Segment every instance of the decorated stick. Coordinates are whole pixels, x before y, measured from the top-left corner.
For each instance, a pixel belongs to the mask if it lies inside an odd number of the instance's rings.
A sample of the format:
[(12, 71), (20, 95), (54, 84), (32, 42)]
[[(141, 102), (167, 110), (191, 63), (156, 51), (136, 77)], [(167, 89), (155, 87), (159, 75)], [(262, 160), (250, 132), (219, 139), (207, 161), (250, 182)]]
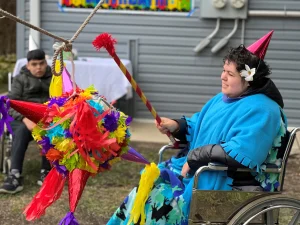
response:
[[(133, 88), (138, 95), (151, 113), (159, 125), (161, 123), (161, 119), (154, 108), (146, 97), (145, 95), (139, 86), (133, 78), (120, 59), (117, 55), (115, 51), (114, 44), (117, 44), (116, 40), (112, 38), (110, 34), (106, 33), (103, 33), (96, 37), (96, 38), (93, 42), (94, 47), (99, 51), (103, 46), (108, 52), (114, 60), (128, 80), (131, 84)], [(176, 145), (176, 141), (169, 131), (167, 135), (173, 144)]]

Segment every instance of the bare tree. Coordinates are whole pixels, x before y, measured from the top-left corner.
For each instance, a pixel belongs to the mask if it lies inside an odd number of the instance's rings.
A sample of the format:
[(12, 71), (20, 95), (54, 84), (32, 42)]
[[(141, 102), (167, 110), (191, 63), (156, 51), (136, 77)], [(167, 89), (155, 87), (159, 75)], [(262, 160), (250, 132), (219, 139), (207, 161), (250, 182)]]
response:
[[(0, 18), (0, 55), (4, 55), (14, 53), (16, 52), (16, 22), (6, 18), (2, 18), (1, 20)], [(16, 0), (0, 0), (0, 8), (14, 15), (16, 14)]]

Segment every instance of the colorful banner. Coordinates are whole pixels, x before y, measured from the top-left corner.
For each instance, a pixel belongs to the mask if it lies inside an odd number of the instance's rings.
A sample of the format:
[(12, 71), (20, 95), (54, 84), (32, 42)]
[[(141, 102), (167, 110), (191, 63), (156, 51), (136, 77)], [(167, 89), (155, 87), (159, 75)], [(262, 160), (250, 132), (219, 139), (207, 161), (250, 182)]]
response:
[[(166, 11), (189, 12), (191, 9), (191, 0), (104, 0), (104, 2), (101, 6), (102, 9), (124, 10), (135, 10), (156, 11)], [(60, 0), (61, 7), (72, 8), (93, 8), (97, 5), (100, 0)]]

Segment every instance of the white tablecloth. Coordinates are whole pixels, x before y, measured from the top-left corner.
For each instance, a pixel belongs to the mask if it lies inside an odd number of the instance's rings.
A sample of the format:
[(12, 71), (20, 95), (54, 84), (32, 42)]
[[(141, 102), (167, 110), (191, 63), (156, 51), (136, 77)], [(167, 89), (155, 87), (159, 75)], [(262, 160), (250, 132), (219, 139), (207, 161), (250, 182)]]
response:
[[(75, 65), (75, 79), (76, 83), (80, 88), (84, 89), (93, 84), (96, 89), (98, 90), (99, 94), (105, 96), (109, 102), (116, 100), (126, 95), (126, 99), (132, 98), (132, 88), (130, 84), (125, 76), (114, 61), (113, 59), (109, 58), (103, 58), (85, 57), (74, 61)], [(13, 77), (19, 74), (20, 68), (28, 62), (26, 58), (21, 59), (17, 60), (13, 73)], [(121, 59), (122, 62), (129, 72), (132, 74), (132, 65), (130, 61), (131, 60)], [(70, 61), (64, 61), (69, 72), (71, 74), (72, 67)], [(47, 61), (50, 66), (53, 60), (47, 60)]]

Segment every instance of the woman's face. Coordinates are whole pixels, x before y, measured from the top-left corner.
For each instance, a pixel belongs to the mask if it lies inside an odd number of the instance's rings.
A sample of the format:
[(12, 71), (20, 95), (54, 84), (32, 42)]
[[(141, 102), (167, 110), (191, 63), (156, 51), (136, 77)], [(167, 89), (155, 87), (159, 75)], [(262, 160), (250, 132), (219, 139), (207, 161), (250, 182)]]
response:
[(238, 97), (244, 93), (247, 89), (249, 85), (247, 81), (244, 80), (241, 76), (239, 71), (237, 71), (236, 67), (236, 63), (226, 61), (223, 67), (223, 71), (221, 75), (222, 85), (222, 93), (227, 95), (229, 97), (233, 98)]

